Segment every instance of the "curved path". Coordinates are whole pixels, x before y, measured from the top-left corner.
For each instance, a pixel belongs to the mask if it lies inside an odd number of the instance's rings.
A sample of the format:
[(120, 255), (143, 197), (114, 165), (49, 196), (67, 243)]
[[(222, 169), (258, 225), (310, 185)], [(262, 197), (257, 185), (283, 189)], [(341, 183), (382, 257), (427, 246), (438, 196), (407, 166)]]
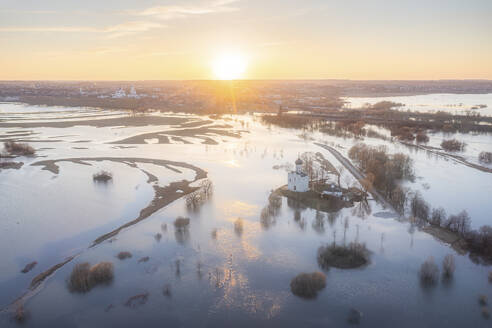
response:
[[(358, 169), (346, 158), (342, 154), (332, 147), (327, 145), (315, 142), (315, 145), (319, 146), (329, 151), (362, 185), (362, 180), (366, 178), (363, 173)], [(372, 196), (386, 208), (391, 209), (392, 211), (396, 211), (393, 208), (379, 192), (373, 188), (368, 192), (370, 192)]]

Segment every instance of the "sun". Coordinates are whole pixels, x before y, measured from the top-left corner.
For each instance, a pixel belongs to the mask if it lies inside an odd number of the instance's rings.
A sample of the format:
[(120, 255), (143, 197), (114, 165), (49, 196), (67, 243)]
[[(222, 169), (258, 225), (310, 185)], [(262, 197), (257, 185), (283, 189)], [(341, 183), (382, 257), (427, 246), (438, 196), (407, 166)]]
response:
[(242, 78), (245, 71), (247, 67), (247, 60), (245, 56), (241, 54), (235, 53), (229, 53), (221, 55), (214, 60), (212, 66), (214, 75), (217, 79), (224, 80), (233, 80)]

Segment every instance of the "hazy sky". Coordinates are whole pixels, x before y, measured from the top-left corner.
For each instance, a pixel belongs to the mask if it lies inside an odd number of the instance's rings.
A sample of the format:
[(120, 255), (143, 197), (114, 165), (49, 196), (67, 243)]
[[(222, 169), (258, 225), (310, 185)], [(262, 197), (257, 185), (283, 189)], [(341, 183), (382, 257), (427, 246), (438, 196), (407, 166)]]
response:
[(248, 58), (248, 67), (244, 77), (255, 79), (345, 78), (354, 79), (403, 79), (492, 78), (492, 0), (345, 0), (341, 1), (327, 0), (133, 0), (0, 0), (0, 79), (206, 79), (213, 78), (211, 63), (223, 53), (236, 52)]

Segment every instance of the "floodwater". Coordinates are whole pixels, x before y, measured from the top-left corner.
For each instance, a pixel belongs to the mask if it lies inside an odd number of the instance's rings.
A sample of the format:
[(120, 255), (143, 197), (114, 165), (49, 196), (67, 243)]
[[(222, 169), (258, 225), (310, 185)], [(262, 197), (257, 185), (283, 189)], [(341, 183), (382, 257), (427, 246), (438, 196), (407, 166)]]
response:
[[(404, 110), (426, 112), (430, 112), (445, 111), (454, 114), (465, 114), (466, 112), (479, 113), (483, 116), (492, 116), (492, 94), (429, 94), (425, 95), (403, 96), (377, 97), (347, 97), (343, 99), (349, 103), (349, 108), (359, 108), (363, 106), (367, 103), (372, 104), (382, 101), (388, 101), (405, 104), (399, 109)], [(472, 109), (474, 107), (485, 104), (485, 108)]]
[[(255, 115), (225, 117), (210, 124), (229, 124), (227, 131), (239, 131), (242, 137), (208, 134), (218, 145), (203, 144), (196, 135), (183, 137), (188, 143), (114, 145), (109, 142), (144, 133), (174, 129), (177, 125), (106, 127), (78, 126), (66, 128), (18, 127), (0, 128), (0, 135), (14, 131), (31, 130), (28, 140), (37, 150), (38, 158), (17, 158), (25, 163), (21, 170), (0, 170), (0, 243), (2, 254), (0, 281), (0, 306), (5, 307), (24, 292), (34, 276), (71, 255), (79, 254), (75, 259), (62, 267), (44, 283), (35, 295), (26, 299), (25, 308), (29, 315), (23, 327), (106, 327), (110, 326), (131, 327), (144, 324), (148, 327), (211, 327), (226, 326), (295, 327), (348, 326), (347, 317), (351, 307), (362, 312), (361, 327), (413, 327), (418, 326), (487, 327), (491, 323), (482, 317), (478, 297), (482, 293), (492, 298), (492, 287), (487, 280), (489, 268), (475, 264), (469, 258), (400, 219), (371, 200), (369, 213), (358, 204), (335, 213), (318, 213), (313, 209), (291, 208), (284, 197), (279, 215), (265, 222), (260, 219), (260, 211), (267, 205), (270, 192), (286, 183), (287, 171), (273, 167), (292, 163), (303, 152), (320, 152), (336, 167), (341, 166), (329, 152), (315, 145), (315, 141), (332, 144), (344, 155), (355, 141), (313, 133), (310, 138), (299, 138), (300, 131), (264, 126)], [(492, 175), (437, 157), (430, 158), (425, 152), (415, 152), (403, 146), (380, 140), (367, 138), (366, 143), (387, 145), (391, 152), (409, 152), (414, 160), (417, 179), (412, 188), (428, 184), (426, 200), (451, 208), (457, 202), (474, 208), (480, 203), (489, 214), (492, 205), (488, 204)], [(213, 196), (197, 211), (188, 211), (184, 199), (178, 199), (137, 224), (125, 229), (113, 238), (88, 249), (95, 238), (137, 217), (140, 210), (153, 199), (153, 183), (163, 186), (175, 181), (194, 179), (194, 171), (177, 167), (182, 173), (154, 164), (138, 163), (134, 166), (112, 161), (59, 162), (59, 174), (29, 165), (40, 160), (109, 157), (159, 159), (188, 163), (205, 170), (214, 186)], [(293, 295), (288, 284), (298, 273), (320, 271), (316, 258), (317, 248), (328, 243), (346, 244), (353, 241), (365, 243), (371, 252), (371, 263), (364, 268), (343, 270), (333, 268), (326, 272), (327, 284), (314, 300), (306, 300)], [(67, 280), (75, 263), (109, 261), (114, 263), (114, 281), (109, 286), (99, 286), (84, 294), (72, 293), (67, 287)], [(420, 265), (431, 255), (440, 266), (445, 254), (454, 254), (456, 261), (455, 277), (449, 282), (440, 281), (435, 287), (422, 288), (418, 276)], [(94, 183), (91, 175), (102, 169), (113, 172), (113, 181), (104, 185)], [(172, 224), (178, 216), (190, 217), (189, 229), (177, 230)], [(124, 305), (131, 296), (147, 294), (146, 303), (131, 307)], [(0, 316), (0, 326), (16, 327), (11, 313), (4, 311)], [(209, 118), (161, 113), (154, 115), (179, 117), (185, 121), (200, 122)], [(19, 273), (23, 266), (37, 260), (37, 266), (27, 274)], [(467, 208), (474, 219), (486, 224), (486, 216)], [(123, 261), (115, 258), (120, 251), (130, 251), (134, 256)], [(345, 170), (342, 183), (352, 184), (355, 179)], [(144, 171), (153, 173), (160, 181), (150, 183)], [(236, 218), (243, 218), (243, 230), (234, 229)], [(24, 118), (39, 120), (35, 112)], [(139, 263), (139, 259), (149, 256), (149, 261)]]

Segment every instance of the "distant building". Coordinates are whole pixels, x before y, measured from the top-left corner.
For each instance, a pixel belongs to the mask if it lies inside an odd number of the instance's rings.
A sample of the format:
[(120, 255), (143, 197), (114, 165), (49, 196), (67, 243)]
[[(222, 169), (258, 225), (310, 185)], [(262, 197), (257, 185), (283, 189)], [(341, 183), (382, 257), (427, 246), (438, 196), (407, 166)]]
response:
[(137, 93), (134, 86), (132, 86), (130, 91), (128, 95), (129, 98), (140, 98), (140, 97)]
[(305, 192), (309, 191), (309, 177), (304, 173), (302, 168), (303, 164), (303, 162), (301, 159), (297, 159), (295, 162), (296, 167), (295, 171), (292, 171), (288, 173), (288, 190), (296, 192)]
[(112, 96), (112, 98), (122, 98), (126, 97), (126, 95), (125, 91), (121, 88), (117, 90)]

